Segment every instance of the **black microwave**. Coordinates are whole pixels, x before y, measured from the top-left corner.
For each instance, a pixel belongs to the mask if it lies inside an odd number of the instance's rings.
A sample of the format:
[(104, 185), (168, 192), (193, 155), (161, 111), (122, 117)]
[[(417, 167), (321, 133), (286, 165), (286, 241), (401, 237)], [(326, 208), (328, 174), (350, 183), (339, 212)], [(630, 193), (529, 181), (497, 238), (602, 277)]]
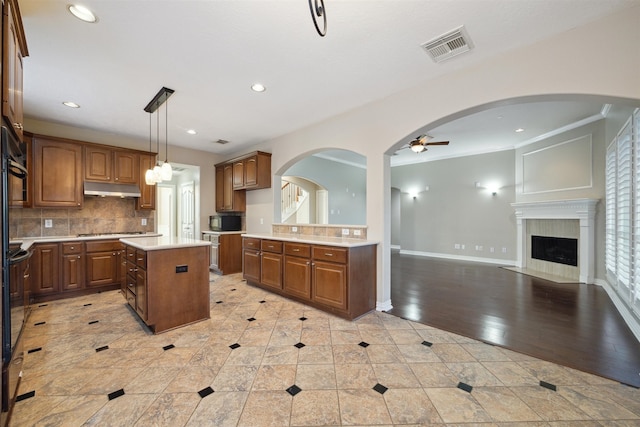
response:
[(209, 227), (211, 231), (241, 231), (242, 228), (241, 223), (241, 216), (235, 215), (213, 215), (209, 217)]

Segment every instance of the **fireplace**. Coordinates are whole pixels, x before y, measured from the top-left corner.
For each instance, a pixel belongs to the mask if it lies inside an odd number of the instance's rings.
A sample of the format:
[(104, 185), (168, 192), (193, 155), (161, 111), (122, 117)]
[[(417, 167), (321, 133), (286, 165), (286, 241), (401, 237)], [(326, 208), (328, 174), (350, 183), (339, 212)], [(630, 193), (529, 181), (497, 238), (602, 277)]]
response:
[[(517, 255), (516, 268), (538, 270), (541, 263), (549, 260), (542, 261), (533, 254), (533, 250), (529, 243), (533, 241), (533, 236), (556, 238), (556, 243), (561, 242), (565, 239), (575, 241), (575, 257), (566, 254), (566, 248), (553, 250), (559, 258), (565, 259), (576, 258), (571, 264), (564, 262), (548, 265), (563, 265), (567, 272), (573, 271), (577, 280), (584, 283), (593, 283), (595, 268), (595, 216), (598, 199), (575, 199), (540, 202), (523, 202), (511, 203), (515, 210), (517, 229)], [(569, 233), (538, 233), (534, 230), (540, 220), (556, 220), (550, 222), (565, 222), (569, 227), (562, 231), (573, 230)], [(561, 251), (563, 255), (558, 255)]]
[(578, 239), (531, 235), (531, 257), (539, 260), (568, 265), (578, 267)]

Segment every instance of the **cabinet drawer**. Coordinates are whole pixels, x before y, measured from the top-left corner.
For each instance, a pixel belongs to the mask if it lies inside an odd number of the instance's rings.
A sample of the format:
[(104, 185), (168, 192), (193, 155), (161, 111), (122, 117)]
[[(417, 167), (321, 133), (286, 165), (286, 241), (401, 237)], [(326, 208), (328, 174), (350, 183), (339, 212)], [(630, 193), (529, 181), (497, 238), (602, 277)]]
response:
[(126, 299), (128, 304), (135, 310), (135, 298), (136, 298), (135, 294), (132, 293), (130, 289), (127, 289), (126, 294)]
[(136, 255), (135, 259), (136, 261), (136, 265), (144, 269), (146, 269), (147, 255), (145, 251), (140, 250), (136, 250)]
[(321, 260), (340, 263), (346, 263), (347, 259), (348, 249), (342, 248), (331, 247), (321, 246), (313, 246), (312, 251), (312, 258), (315, 260)]
[(121, 249), (122, 245), (119, 241), (115, 240), (109, 241), (98, 241), (86, 242), (86, 252), (98, 252), (117, 251)]
[(307, 244), (301, 244), (285, 242), (284, 245), (284, 251), (286, 255), (296, 256), (305, 258), (309, 258), (311, 254), (311, 246)]
[(243, 248), (248, 249), (252, 249), (259, 250), (260, 248), (260, 239), (254, 238), (244, 238), (243, 241)]
[(131, 262), (135, 264), (136, 260), (136, 249), (129, 246), (127, 246), (125, 251), (126, 253), (126, 259)]
[(278, 253), (282, 253), (283, 242), (270, 240), (262, 240), (261, 243), (261, 250), (264, 252)]
[(135, 297), (136, 291), (136, 283), (135, 272), (134, 275), (127, 274), (126, 279), (125, 277), (127, 292), (129, 294), (133, 294)]
[(83, 242), (75, 242), (73, 243), (62, 243), (62, 245), (63, 255), (78, 254), (82, 253), (84, 248), (84, 246)]

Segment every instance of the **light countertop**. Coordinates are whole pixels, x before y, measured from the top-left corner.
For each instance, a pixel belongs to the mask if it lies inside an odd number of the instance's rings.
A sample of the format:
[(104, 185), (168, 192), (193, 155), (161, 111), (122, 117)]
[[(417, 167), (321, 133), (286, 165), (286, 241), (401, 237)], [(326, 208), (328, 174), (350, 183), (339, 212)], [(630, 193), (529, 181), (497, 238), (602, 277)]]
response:
[(158, 236), (154, 237), (128, 237), (118, 239), (124, 244), (146, 251), (170, 249), (204, 246), (210, 246), (211, 242), (195, 239), (190, 239), (177, 236)]
[(33, 244), (40, 243), (77, 242), (101, 240), (117, 240), (125, 237), (133, 239), (162, 236), (161, 234), (155, 233), (148, 233), (144, 234), (106, 234), (95, 236), (64, 236), (42, 237), (30, 237), (18, 238), (10, 240), (9, 244), (19, 244), (22, 249), (28, 250)]
[(268, 233), (246, 233), (241, 236), (245, 237), (293, 242), (299, 243), (318, 244), (345, 247), (356, 247), (373, 245), (377, 245), (380, 242), (370, 240), (360, 239), (318, 236), (294, 234)]
[(247, 232), (245, 231), (216, 231), (204, 230), (200, 233), (209, 234), (221, 235), (228, 234), (243, 234)]

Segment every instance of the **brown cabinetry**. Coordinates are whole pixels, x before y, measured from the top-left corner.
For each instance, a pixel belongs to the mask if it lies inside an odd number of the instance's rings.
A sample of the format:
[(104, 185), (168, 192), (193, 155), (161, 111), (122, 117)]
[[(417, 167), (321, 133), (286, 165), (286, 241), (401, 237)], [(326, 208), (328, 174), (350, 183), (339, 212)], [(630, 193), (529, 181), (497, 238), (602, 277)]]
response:
[(257, 151), (230, 161), (222, 163), (216, 165), (216, 211), (221, 212), (244, 212), (246, 208), (246, 195), (245, 191), (271, 187), (271, 154)]
[(136, 210), (155, 210), (156, 206), (156, 185), (147, 185), (145, 179), (146, 171), (154, 167), (156, 162), (156, 154), (139, 154), (139, 166), (138, 170), (139, 176), (139, 183), (141, 195), (136, 201)]
[(34, 162), (33, 166), (34, 202), (34, 207), (81, 207), (83, 200), (82, 177), (82, 146), (75, 143), (51, 139), (35, 135), (33, 139)]
[(76, 290), (83, 289), (85, 283), (84, 264), (85, 254), (83, 242), (76, 242), (72, 243), (61, 243), (62, 255), (62, 281), (61, 283), (62, 291)]
[(25, 154), (22, 164), (27, 170), (27, 176), (24, 178), (19, 178), (9, 174), (9, 186), (8, 190), (9, 196), (9, 206), (27, 208), (32, 206), (32, 193), (30, 183), (32, 179), (32, 142), (31, 137), (28, 133), (23, 134)]
[(33, 279), (31, 289), (31, 295), (36, 296), (55, 294), (60, 292), (60, 280), (59, 276), (60, 254), (58, 242), (51, 244), (37, 244), (31, 259), (31, 264)]
[(22, 140), (23, 124), (23, 67), (22, 58), (28, 56), (27, 45), (17, 0), (5, 0), (3, 4), (3, 34), (2, 83), (2, 114), (13, 129), (20, 140)]
[(128, 184), (136, 184), (139, 180), (139, 161), (137, 153), (126, 151), (115, 150), (92, 145), (88, 145), (84, 147), (84, 180), (89, 181), (110, 182)]
[(287, 296), (321, 309), (351, 319), (358, 317), (375, 308), (376, 282), (376, 246), (371, 244), (351, 247), (342, 247), (244, 237), (243, 247), (244, 265), (243, 276), (248, 282)]
[(105, 285), (120, 284), (120, 278), (119, 274), (120, 270), (118, 254), (121, 249), (121, 242), (113, 240), (111, 241), (86, 242), (86, 255), (87, 259), (86, 268), (86, 283), (87, 287), (97, 287)]

